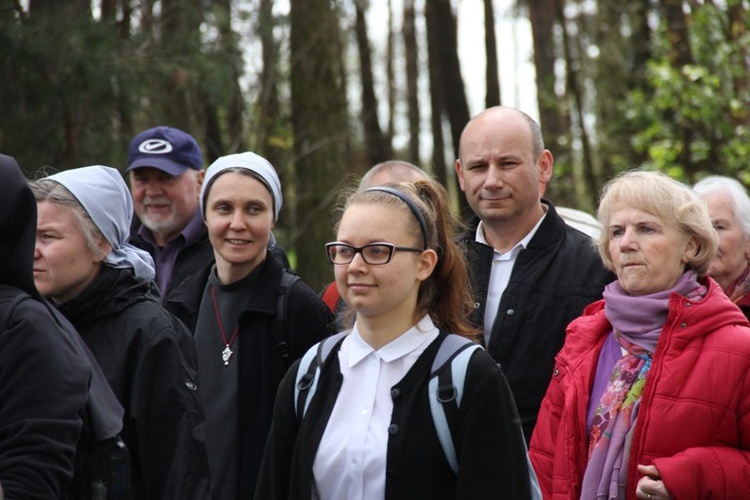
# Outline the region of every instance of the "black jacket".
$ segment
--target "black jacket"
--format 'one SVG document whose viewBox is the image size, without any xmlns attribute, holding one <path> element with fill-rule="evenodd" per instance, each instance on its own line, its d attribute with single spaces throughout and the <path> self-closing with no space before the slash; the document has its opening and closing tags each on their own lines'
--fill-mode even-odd
<svg viewBox="0 0 750 500">
<path fill-rule="evenodd" d="M 201 231 L 200 237 L 191 245 L 185 247 L 179 252 L 173 267 L 169 289 L 160 291 L 162 299 L 162 303 L 166 304 L 174 291 L 180 287 L 182 282 L 198 270 L 202 269 L 214 260 L 214 256 L 213 249 L 208 237 L 207 229 L 204 227 Z M 148 252 L 154 258 L 156 250 L 154 246 L 139 235 L 138 231 L 142 225 L 140 220 L 134 214 L 130 234 L 129 243 Z"/>
<path fill-rule="evenodd" d="M 585 306 L 601 298 L 604 287 L 616 277 L 604 267 L 591 237 L 567 225 L 557 213 L 552 203 L 542 200 L 548 207 L 547 215 L 526 249 L 518 255 L 508 285 L 502 296 L 487 350 L 502 367 L 515 398 L 527 442 L 530 440 L 540 406 L 551 378 L 555 356 L 563 344 L 567 325 L 582 313 Z M 475 241 L 476 229 L 479 219 L 475 218 L 462 240 L 469 266 L 475 297 L 475 308 L 471 321 L 481 327 L 483 323 L 494 248 Z"/>
<path fill-rule="evenodd" d="M 288 359 L 282 359 L 274 337 L 273 324 L 277 303 L 277 291 L 283 272 L 282 265 L 277 258 L 267 257 L 261 265 L 255 287 L 248 287 L 246 304 L 240 316 L 238 341 L 239 357 L 239 407 L 240 437 L 237 450 L 238 458 L 239 498 L 243 500 L 252 497 L 272 416 L 274 400 L 278 386 L 291 363 L 303 355 L 309 347 L 328 335 L 332 319 L 330 312 L 314 291 L 300 279 L 294 284 L 288 301 L 286 315 L 288 327 L 286 336 L 290 354 Z M 193 331 L 203 294 L 212 266 L 208 266 L 185 281 L 171 295 L 165 306 Z"/>
<path fill-rule="evenodd" d="M 391 390 L 394 405 L 387 446 L 385 498 L 394 500 L 411 499 L 525 499 L 530 497 L 527 461 L 512 396 L 501 372 L 491 358 L 480 349 L 472 355 L 468 367 L 463 398 L 458 412 L 455 447 L 459 462 L 458 477 L 451 469 L 438 440 L 431 414 L 427 387 L 431 365 L 445 334 L 441 335 L 430 344 L 403 378 Z M 301 423 L 297 419 L 293 405 L 298 362 L 290 369 L 281 384 L 276 402 L 272 427 L 266 447 L 258 486 L 255 496 L 256 500 L 310 499 L 313 482 L 313 465 L 316 454 L 343 381 L 336 349 L 322 367 L 317 388 Z"/>
<path fill-rule="evenodd" d="M 0 480 L 6 499 L 48 499 L 61 497 L 63 486 L 72 478 L 76 445 L 83 428 L 84 409 L 88 398 L 88 386 L 92 371 L 86 359 L 78 354 L 69 339 L 62 334 L 44 305 L 19 289 L 0 284 L 0 380 Z"/>
<path fill-rule="evenodd" d="M 59 306 L 59 310 L 74 324 L 98 361 L 112 388 L 126 411 L 122 436 L 130 451 L 133 482 L 133 499 L 203 499 L 208 497 L 209 479 L 204 440 L 204 420 L 198 397 L 194 371 L 195 361 L 192 340 L 184 326 L 160 305 L 154 283 L 134 276 L 131 270 L 105 267 L 90 285 L 77 297 Z"/>
</svg>

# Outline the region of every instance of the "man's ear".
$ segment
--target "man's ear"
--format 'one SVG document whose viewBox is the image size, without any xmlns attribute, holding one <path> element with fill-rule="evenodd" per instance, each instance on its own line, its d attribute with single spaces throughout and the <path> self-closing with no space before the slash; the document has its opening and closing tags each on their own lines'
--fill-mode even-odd
<svg viewBox="0 0 750 500">
<path fill-rule="evenodd" d="M 201 170 L 197 172 L 196 173 L 196 178 L 197 188 L 199 192 L 201 188 L 205 177 L 205 170 Z"/>
<path fill-rule="evenodd" d="M 462 173 L 463 168 L 462 167 L 461 161 L 460 159 L 456 159 L 454 167 L 456 172 L 459 184 L 461 191 L 465 191 L 465 190 Z"/>
<path fill-rule="evenodd" d="M 540 184 L 546 187 L 546 185 L 551 179 L 553 173 L 554 163 L 553 155 L 550 151 L 545 149 L 540 155 L 537 163 L 539 170 L 539 174 Z"/>
</svg>

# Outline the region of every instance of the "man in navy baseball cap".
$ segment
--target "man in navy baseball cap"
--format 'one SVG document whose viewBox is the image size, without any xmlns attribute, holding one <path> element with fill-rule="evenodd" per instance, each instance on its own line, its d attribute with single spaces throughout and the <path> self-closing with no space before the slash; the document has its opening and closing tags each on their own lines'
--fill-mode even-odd
<svg viewBox="0 0 750 500">
<path fill-rule="evenodd" d="M 204 176 L 202 153 L 197 141 L 188 133 L 172 127 L 158 126 L 141 132 L 132 140 L 129 150 L 129 163 L 127 168 L 137 221 L 135 221 L 131 233 L 131 243 L 149 252 L 154 259 L 156 271 L 156 281 L 162 295 L 163 302 L 167 302 L 173 284 L 178 284 L 191 273 L 206 266 L 214 256 L 199 209 L 198 199 Z"/>
<path fill-rule="evenodd" d="M 194 138 L 189 134 L 179 129 L 163 126 L 159 126 L 142 132 L 135 137 L 131 143 L 129 151 L 129 165 L 126 172 L 142 167 L 152 167 L 174 176 L 180 176 L 188 169 L 202 170 L 203 160 L 200 148 Z"/>
</svg>

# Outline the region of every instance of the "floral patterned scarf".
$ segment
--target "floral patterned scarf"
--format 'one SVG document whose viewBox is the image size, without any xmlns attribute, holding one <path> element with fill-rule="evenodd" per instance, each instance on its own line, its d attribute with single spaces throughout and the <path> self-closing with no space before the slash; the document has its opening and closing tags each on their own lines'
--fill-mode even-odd
<svg viewBox="0 0 750 500">
<path fill-rule="evenodd" d="M 727 290 L 727 294 L 734 303 L 740 305 L 750 305 L 750 266 L 749 264 L 743 273 L 733 284 L 729 290 Z"/>
<path fill-rule="evenodd" d="M 627 463 L 640 401 L 655 349 L 668 313 L 670 294 L 676 293 L 694 300 L 705 294 L 706 289 L 699 284 L 694 271 L 687 271 L 672 289 L 644 296 L 629 296 L 616 281 L 607 286 L 603 295 L 605 300 L 605 314 L 614 328 L 613 333 L 624 354 L 615 365 L 604 393 L 594 414 L 589 445 L 589 459 L 583 481 L 582 498 L 610 499 L 625 498 L 625 489 L 627 481 Z"/>
</svg>

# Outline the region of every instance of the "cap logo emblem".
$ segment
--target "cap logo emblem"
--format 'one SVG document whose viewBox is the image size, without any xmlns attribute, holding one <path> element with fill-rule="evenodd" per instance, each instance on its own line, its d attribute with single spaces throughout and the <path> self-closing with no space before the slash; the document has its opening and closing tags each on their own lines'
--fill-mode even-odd
<svg viewBox="0 0 750 500">
<path fill-rule="evenodd" d="M 145 141 L 143 141 L 139 146 L 137 150 L 143 153 L 154 154 L 167 154 L 173 151 L 173 147 L 168 141 L 161 139 L 150 139 Z"/>
</svg>

